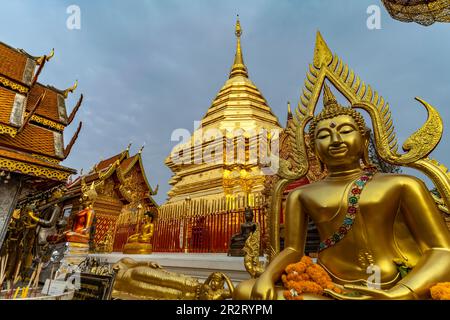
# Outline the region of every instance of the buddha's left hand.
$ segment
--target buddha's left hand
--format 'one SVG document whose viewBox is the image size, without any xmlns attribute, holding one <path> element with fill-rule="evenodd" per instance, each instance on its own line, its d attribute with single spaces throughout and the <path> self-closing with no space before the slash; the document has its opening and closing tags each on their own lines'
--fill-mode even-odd
<svg viewBox="0 0 450 320">
<path fill-rule="evenodd" d="M 352 291 L 362 294 L 359 296 L 351 296 L 337 293 L 328 289 L 323 290 L 331 296 L 336 299 L 343 300 L 411 300 L 415 299 L 415 298 L 411 291 L 405 287 L 401 286 L 395 286 L 388 290 L 382 290 L 378 289 L 370 288 L 366 286 L 348 285 L 344 285 L 344 289 Z"/>
</svg>

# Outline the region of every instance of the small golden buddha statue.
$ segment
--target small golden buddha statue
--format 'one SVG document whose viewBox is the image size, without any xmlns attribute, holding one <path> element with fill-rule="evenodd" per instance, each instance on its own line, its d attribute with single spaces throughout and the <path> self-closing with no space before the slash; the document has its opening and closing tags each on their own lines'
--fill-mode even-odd
<svg viewBox="0 0 450 320">
<path fill-rule="evenodd" d="M 127 243 L 124 247 L 123 253 L 130 254 L 152 254 L 152 242 L 154 231 L 154 212 L 146 212 L 144 215 L 144 223 L 142 229 L 138 233 L 132 235 L 128 238 Z"/>
<path fill-rule="evenodd" d="M 82 196 L 79 201 L 83 204 L 84 209 L 80 211 L 75 215 L 73 225 L 71 230 L 64 232 L 64 236 L 66 241 L 74 243 L 80 243 L 87 244 L 90 239 L 91 229 L 93 222 L 95 213 L 93 208 L 93 204 L 97 197 L 97 191 L 96 193 L 94 182 L 89 189 L 83 187 Z"/>
<path fill-rule="evenodd" d="M 235 234 L 231 236 L 229 248 L 228 252 L 228 256 L 244 256 L 244 252 L 243 250 L 246 241 L 250 234 L 255 231 L 257 226 L 255 222 L 253 222 L 253 210 L 249 207 L 247 207 L 244 212 L 245 218 L 245 222 L 241 224 L 240 228 L 240 232 Z"/>
<path fill-rule="evenodd" d="M 213 272 L 201 286 L 200 289 L 199 300 L 222 300 L 231 298 L 234 288 L 234 286 L 230 279 L 224 274 L 219 272 Z M 225 281 L 226 283 L 228 288 L 225 288 Z"/>
<path fill-rule="evenodd" d="M 275 299 L 281 297 L 280 277 L 288 265 L 299 261 L 304 254 L 307 228 L 309 216 L 317 226 L 321 241 L 317 261 L 329 274 L 334 282 L 353 292 L 350 296 L 327 291 L 329 296 L 339 299 L 426 299 L 430 297 L 430 287 L 436 283 L 450 281 L 450 234 L 425 184 L 418 178 L 402 174 L 377 173 L 369 169 L 368 154 L 368 137 L 364 119 L 355 109 L 339 105 L 329 89 L 325 84 L 323 110 L 311 120 L 309 131 L 312 147 L 318 158 L 328 168 L 328 175 L 322 180 L 297 188 L 289 194 L 286 205 L 286 232 L 285 247 L 271 262 L 259 278 L 244 281 L 235 289 L 233 299 Z M 398 265 L 399 259 L 412 268 L 402 277 Z M 377 286 L 371 285 L 373 277 L 371 270 L 379 270 Z"/>
</svg>

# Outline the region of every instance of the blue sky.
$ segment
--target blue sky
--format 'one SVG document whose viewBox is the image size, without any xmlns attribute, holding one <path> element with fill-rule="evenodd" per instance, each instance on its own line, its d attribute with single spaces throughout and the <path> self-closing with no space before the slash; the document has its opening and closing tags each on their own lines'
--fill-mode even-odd
<svg viewBox="0 0 450 320">
<path fill-rule="evenodd" d="M 66 101 L 69 112 L 82 92 L 86 97 L 76 120 L 64 133 L 67 144 L 81 119 L 85 124 L 71 155 L 63 164 L 78 169 L 88 169 L 101 158 L 106 158 L 123 150 L 129 142 L 133 142 L 132 152 L 136 152 L 142 144 L 146 144 L 143 154 L 148 179 L 152 185 L 160 184 L 160 191 L 156 199 L 161 204 L 165 199 L 171 172 L 163 163 L 175 143 L 170 141 L 171 132 L 178 127 L 193 130 L 193 122 L 202 118 L 218 91 L 226 80 L 234 57 L 235 42 L 234 31 L 235 16 L 239 13 L 243 32 L 242 42 L 244 57 L 251 78 L 258 87 L 283 125 L 286 115 L 286 100 L 297 104 L 308 65 L 312 59 L 316 31 L 320 30 L 331 49 L 353 68 L 358 75 L 382 94 L 390 103 L 400 144 L 425 121 L 426 113 L 414 97 L 419 96 L 435 106 L 443 117 L 445 126 L 442 142 L 431 156 L 446 164 L 450 164 L 448 128 L 450 120 L 450 24 L 435 24 L 429 27 L 395 21 L 389 17 L 380 0 L 324 1 L 267 1 L 195 1 L 137 1 L 79 1 L 46 1 L 17 0 L 2 1 L 0 15 L 0 40 L 14 47 L 22 48 L 33 55 L 43 55 L 55 47 L 56 55 L 46 66 L 40 77 L 40 81 L 64 89 L 79 79 L 79 89 Z M 66 27 L 67 7 L 74 4 L 81 8 L 81 30 L 70 30 Z M 366 25 L 368 6 L 373 4 L 381 6 L 381 30 L 369 30 Z"/>
</svg>

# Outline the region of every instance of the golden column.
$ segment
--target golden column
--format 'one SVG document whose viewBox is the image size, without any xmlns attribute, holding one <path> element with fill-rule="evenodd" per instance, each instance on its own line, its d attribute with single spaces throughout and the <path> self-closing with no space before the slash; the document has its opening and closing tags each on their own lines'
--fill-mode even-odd
<svg viewBox="0 0 450 320">
<path fill-rule="evenodd" d="M 187 222 L 188 220 L 186 219 L 190 219 L 190 205 L 191 199 L 189 196 L 185 198 L 186 204 L 186 214 L 185 218 L 188 218 L 183 220 L 183 224 L 184 224 L 183 228 L 184 232 L 184 245 L 183 243 L 184 249 L 184 253 L 188 253 L 188 233 L 189 229 L 188 228 L 189 224 Z"/>
</svg>

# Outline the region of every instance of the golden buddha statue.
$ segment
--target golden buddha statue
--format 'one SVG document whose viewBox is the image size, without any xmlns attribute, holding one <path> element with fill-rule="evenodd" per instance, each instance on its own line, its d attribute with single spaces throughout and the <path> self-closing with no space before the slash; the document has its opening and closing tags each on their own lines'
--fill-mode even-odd
<svg viewBox="0 0 450 320">
<path fill-rule="evenodd" d="M 142 229 L 135 234 L 132 235 L 128 238 L 127 243 L 124 247 L 123 253 L 128 254 L 152 254 L 152 242 L 154 231 L 154 214 L 151 212 L 146 212 L 144 215 L 144 223 Z"/>
<path fill-rule="evenodd" d="M 66 241 L 74 243 L 80 243 L 85 244 L 89 243 L 91 231 L 95 213 L 93 208 L 93 204 L 97 197 L 97 193 L 93 182 L 90 188 L 88 188 L 82 179 L 82 196 L 79 201 L 83 204 L 84 209 L 79 211 L 75 216 L 72 228 L 70 231 L 67 231 L 63 234 Z"/>
<path fill-rule="evenodd" d="M 329 296 L 339 299 L 425 299 L 430 297 L 429 288 L 436 283 L 450 280 L 450 234 L 425 184 L 416 177 L 400 174 L 375 173 L 368 160 L 368 133 L 363 116 L 353 108 L 340 106 L 325 83 L 323 95 L 325 108 L 312 119 L 309 129 L 311 146 L 319 160 L 327 167 L 328 174 L 323 180 L 299 187 L 289 194 L 286 205 L 286 229 L 285 248 L 276 255 L 259 278 L 241 282 L 234 291 L 233 299 L 274 299 L 282 297 L 282 288 L 277 286 L 286 266 L 299 261 L 304 254 L 308 217 L 316 224 L 321 240 L 317 262 L 328 272 L 334 282 L 355 293 L 351 295 L 339 294 L 330 290 L 326 291 Z M 379 269 L 378 287 L 371 285 L 369 270 Z M 399 269 L 399 261 L 403 261 L 412 269 L 402 278 Z"/>
</svg>

